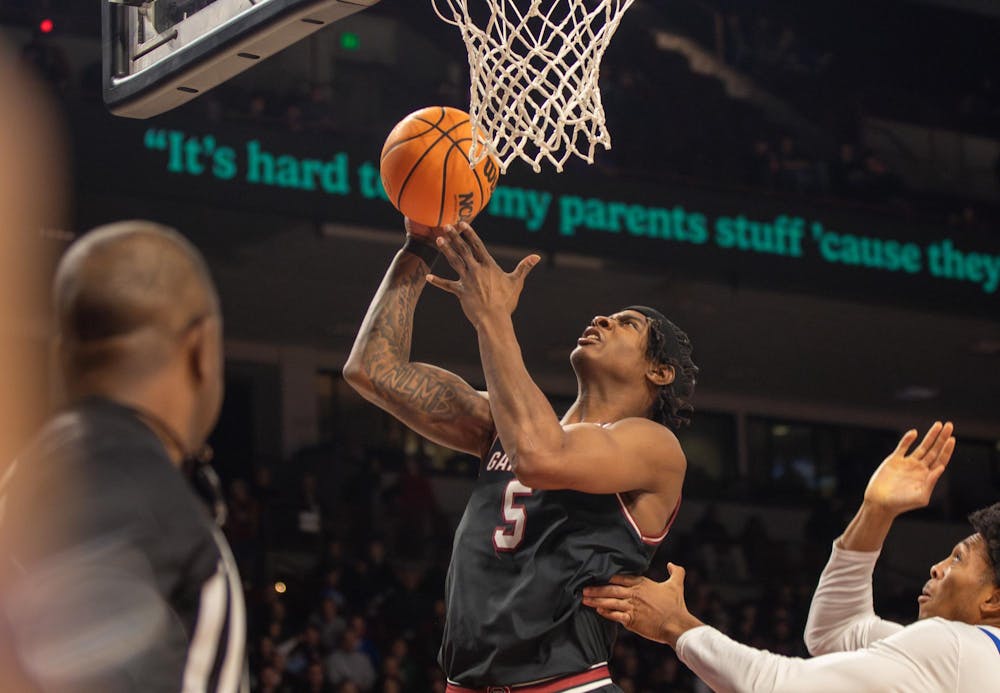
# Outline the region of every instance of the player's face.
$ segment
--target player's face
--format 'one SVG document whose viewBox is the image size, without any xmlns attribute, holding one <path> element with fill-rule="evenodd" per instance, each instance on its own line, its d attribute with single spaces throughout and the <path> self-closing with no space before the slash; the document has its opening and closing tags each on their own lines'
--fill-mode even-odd
<svg viewBox="0 0 1000 693">
<path fill-rule="evenodd" d="M 577 345 L 571 355 L 571 360 L 575 365 L 584 360 L 600 362 L 605 367 L 621 373 L 635 373 L 642 375 L 646 369 L 646 354 L 649 326 L 648 319 L 638 311 L 626 310 L 607 316 L 596 316 L 577 341 Z"/>
<path fill-rule="evenodd" d="M 996 590 L 993 584 L 993 571 L 989 563 L 985 543 L 981 535 L 974 534 L 957 544 L 947 558 L 931 567 L 931 577 L 925 585 L 922 593 L 918 598 L 919 618 L 939 617 L 972 624 L 981 621 L 979 606 Z"/>
</svg>

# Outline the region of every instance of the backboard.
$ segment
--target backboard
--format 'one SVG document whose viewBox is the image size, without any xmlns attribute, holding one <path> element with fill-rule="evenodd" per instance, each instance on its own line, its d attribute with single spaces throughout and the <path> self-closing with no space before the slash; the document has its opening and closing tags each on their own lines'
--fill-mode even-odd
<svg viewBox="0 0 1000 693">
<path fill-rule="evenodd" d="M 102 0 L 104 99 L 110 110 L 117 115 L 135 118 L 148 118 L 181 105 L 297 41 L 335 21 L 376 4 L 378 0 Z"/>
</svg>

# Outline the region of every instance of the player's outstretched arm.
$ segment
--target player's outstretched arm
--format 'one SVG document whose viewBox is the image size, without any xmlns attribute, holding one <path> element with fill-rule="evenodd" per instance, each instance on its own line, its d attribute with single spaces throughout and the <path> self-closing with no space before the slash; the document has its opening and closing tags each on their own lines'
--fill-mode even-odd
<svg viewBox="0 0 1000 693">
<path fill-rule="evenodd" d="M 520 482 L 535 489 L 572 489 L 590 493 L 609 493 L 633 491 L 663 492 L 672 497 L 667 512 L 675 505 L 686 469 L 686 460 L 674 435 L 667 428 L 645 419 L 630 418 L 605 426 L 589 423 L 563 426 L 546 398 L 527 372 L 513 327 L 512 316 L 528 274 L 541 258 L 530 254 L 509 274 L 499 267 L 471 226 L 463 223 L 446 229 L 436 243 L 459 277 L 452 282 L 432 275 L 430 283 L 457 296 L 465 313 L 477 331 L 494 424 Z"/>
<path fill-rule="evenodd" d="M 911 450 L 918 436 L 917 430 L 907 431 L 894 449 L 874 472 L 865 491 L 863 503 L 841 537 L 837 539 L 834 550 L 820 578 L 810 606 L 804 637 L 809 652 L 814 655 L 856 650 L 898 632 L 902 626 L 878 617 L 874 612 L 872 577 L 878 554 L 895 518 L 906 511 L 926 506 L 936 483 L 947 467 L 955 446 L 952 423 L 935 422 L 926 433 L 921 443 Z"/>
<path fill-rule="evenodd" d="M 429 267 L 424 260 L 409 251 L 400 250 L 394 258 L 366 314 L 343 372 L 346 381 L 365 398 L 391 414 L 418 433 L 444 446 L 480 456 L 490 443 L 493 427 L 488 399 L 455 374 L 434 366 L 410 361 L 414 310 L 425 285 Z M 414 227 L 407 221 L 408 231 Z"/>
<path fill-rule="evenodd" d="M 686 607 L 683 589 L 684 569 L 668 563 L 669 579 L 661 584 L 642 577 L 621 575 L 613 577 L 608 585 L 585 587 L 583 603 L 605 617 L 648 639 L 667 644 L 675 649 L 680 660 L 715 691 L 722 693 L 789 693 L 803 691 L 814 693 L 840 693 L 844 691 L 878 690 L 889 680 L 900 690 L 951 690 L 955 687 L 954 675 L 958 646 L 954 632 L 941 620 L 931 619 L 894 633 L 885 647 L 860 649 L 855 652 L 804 659 L 781 656 L 738 643 L 692 616 Z"/>
<path fill-rule="evenodd" d="M 927 432 L 919 445 L 910 452 L 918 434 L 916 430 L 906 432 L 895 449 L 874 472 L 867 485 L 862 506 L 837 543 L 841 548 L 854 551 L 876 551 L 880 549 L 895 518 L 908 511 L 926 506 L 937 482 L 947 467 L 955 447 L 954 428 L 952 423 L 935 422 Z"/>
</svg>

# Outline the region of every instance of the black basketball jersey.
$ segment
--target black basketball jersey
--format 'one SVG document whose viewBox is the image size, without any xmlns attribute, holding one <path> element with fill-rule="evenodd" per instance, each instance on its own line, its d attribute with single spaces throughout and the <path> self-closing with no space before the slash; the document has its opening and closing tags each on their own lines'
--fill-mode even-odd
<svg viewBox="0 0 1000 693">
<path fill-rule="evenodd" d="M 130 409 L 102 398 L 91 398 L 52 418 L 0 486 L 0 613 L 29 677 L 37 681 L 39 690 L 176 692 L 192 690 L 239 693 L 250 690 L 246 673 L 246 616 L 241 583 L 229 546 L 153 431 Z"/>
<path fill-rule="evenodd" d="M 498 436 L 480 465 L 478 479 L 456 532 L 446 584 L 447 614 L 439 660 L 449 680 L 467 687 L 516 684 L 583 671 L 608 660 L 617 627 L 580 603 L 584 585 L 603 583 L 618 573 L 643 574 L 670 526 L 659 537 L 643 537 L 619 494 L 597 495 L 567 490 L 532 490 L 517 481 Z"/>
</svg>

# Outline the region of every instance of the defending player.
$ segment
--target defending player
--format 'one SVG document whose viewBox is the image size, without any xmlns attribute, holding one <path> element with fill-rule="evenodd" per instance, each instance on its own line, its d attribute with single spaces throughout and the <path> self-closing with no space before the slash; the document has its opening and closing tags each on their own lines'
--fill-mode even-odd
<svg viewBox="0 0 1000 693">
<path fill-rule="evenodd" d="M 672 645 L 683 662 L 717 692 L 808 691 L 815 693 L 851 691 L 951 691 L 965 693 L 997 690 L 1000 659 L 1000 502 L 969 516 L 975 533 L 956 545 L 949 556 L 930 568 L 930 577 L 918 599 L 920 621 L 906 627 L 877 618 L 872 607 L 872 571 L 893 520 L 905 511 L 925 506 L 955 447 L 951 423 L 933 425 L 920 445 L 907 454 L 918 433 L 909 431 L 870 479 L 861 509 L 835 544 L 812 601 L 804 640 L 815 658 L 807 660 L 783 657 L 742 645 L 700 622 L 686 610 L 683 597 L 684 569 L 670 564 L 671 579 L 662 583 L 631 577 L 615 578 L 613 585 L 586 589 L 585 603 L 647 638 Z"/>
<path fill-rule="evenodd" d="M 439 660 L 454 691 L 506 686 L 529 692 L 542 682 L 548 692 L 614 690 L 606 665 L 615 627 L 580 605 L 582 587 L 621 572 L 642 574 L 670 526 L 679 505 L 687 461 L 671 429 L 687 422 L 697 371 L 687 336 L 655 310 L 638 306 L 593 319 L 570 356 L 578 381 L 578 398 L 560 420 L 525 369 L 511 320 L 527 275 L 540 258 L 529 255 L 509 274 L 499 267 L 469 225 L 444 229 L 436 243 L 458 275 L 456 282 L 427 275 L 436 250 L 411 234 L 393 261 L 369 309 L 344 370 L 345 379 L 365 397 L 432 441 L 481 457 L 479 477 L 456 534 L 446 587 L 447 621 Z M 478 392 L 451 372 L 409 360 L 414 308 L 426 281 L 456 295 L 477 332 L 488 393 Z M 407 223 L 407 228 L 429 238 L 430 231 Z"/>
</svg>

